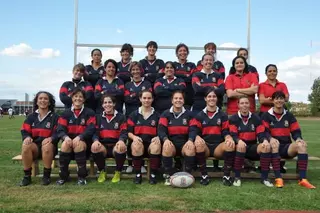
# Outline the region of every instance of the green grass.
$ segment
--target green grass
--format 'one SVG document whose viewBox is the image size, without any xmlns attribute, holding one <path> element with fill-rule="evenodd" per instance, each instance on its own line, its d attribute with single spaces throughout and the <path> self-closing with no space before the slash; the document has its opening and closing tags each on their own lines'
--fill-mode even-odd
<svg viewBox="0 0 320 213">
<path fill-rule="evenodd" d="M 46 187 L 40 185 L 40 178 L 34 178 L 31 186 L 22 188 L 17 186 L 23 174 L 21 164 L 11 162 L 11 158 L 20 153 L 21 143 L 20 128 L 23 118 L 17 116 L 15 120 L 10 120 L 6 117 L 0 119 L 0 212 L 107 212 L 113 210 L 124 210 L 128 211 L 139 210 L 158 210 L 167 211 L 171 210 L 182 211 L 195 211 L 206 212 L 218 210 L 225 210 L 229 211 L 263 209 L 268 210 L 282 209 L 299 210 L 320 210 L 320 194 L 319 189 L 313 190 L 308 190 L 297 185 L 297 181 L 285 181 L 284 189 L 266 188 L 256 180 L 244 180 L 242 188 L 228 187 L 222 186 L 219 179 L 214 179 L 209 186 L 204 187 L 197 183 L 194 187 L 187 189 L 176 189 L 165 186 L 161 183 L 151 187 L 145 179 L 142 185 L 134 185 L 131 179 L 122 180 L 120 184 L 111 184 L 110 179 L 104 184 L 98 184 L 94 179 L 90 180 L 88 185 L 82 187 L 76 186 L 74 180 L 64 186 L 51 185 Z M 308 120 L 300 120 L 305 139 L 308 143 L 309 155 L 320 157 L 320 121 Z M 311 162 L 309 166 L 308 176 L 312 183 L 320 187 L 320 162 Z M 295 168 L 294 163 L 288 163 L 287 166 L 292 172 Z"/>
</svg>

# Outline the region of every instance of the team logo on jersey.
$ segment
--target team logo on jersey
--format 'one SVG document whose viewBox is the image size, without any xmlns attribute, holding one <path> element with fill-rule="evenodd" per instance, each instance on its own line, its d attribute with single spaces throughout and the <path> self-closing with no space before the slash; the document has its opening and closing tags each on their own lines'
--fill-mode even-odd
<svg viewBox="0 0 320 213">
<path fill-rule="evenodd" d="M 145 90 L 147 88 L 144 86 L 142 86 L 142 90 Z"/>
<path fill-rule="evenodd" d="M 148 71 L 148 67 L 146 67 L 145 70 Z"/>
<path fill-rule="evenodd" d="M 219 119 L 221 118 L 217 119 L 217 125 L 221 125 L 221 119 Z"/>
<path fill-rule="evenodd" d="M 105 127 L 101 124 L 100 127 L 102 129 Z"/>
<path fill-rule="evenodd" d="M 137 125 L 141 124 L 140 123 L 139 119 L 137 122 Z"/>
<path fill-rule="evenodd" d="M 216 82 L 216 78 L 214 77 L 212 77 L 212 82 Z"/>
<path fill-rule="evenodd" d="M 271 121 L 270 126 L 274 126 L 274 123 L 272 122 Z"/>
<path fill-rule="evenodd" d="M 103 85 L 102 89 L 106 89 L 106 87 L 107 86 Z"/>
<path fill-rule="evenodd" d="M 251 130 L 254 131 L 255 131 L 255 127 L 254 124 L 251 124 Z"/>
<path fill-rule="evenodd" d="M 130 88 L 130 92 L 134 91 L 133 90 L 133 88 Z"/>
<path fill-rule="evenodd" d="M 247 84 L 250 85 L 250 81 L 248 80 L 246 80 Z"/>
<path fill-rule="evenodd" d="M 71 118 L 69 121 L 69 124 L 72 124 L 73 122 L 73 120 Z"/>
<path fill-rule="evenodd" d="M 155 126 L 156 124 L 155 120 L 152 120 L 151 122 L 151 126 Z"/>
<path fill-rule="evenodd" d="M 183 125 L 187 125 L 187 120 L 185 119 L 183 119 Z"/>
<path fill-rule="evenodd" d="M 286 119 L 284 122 L 284 126 L 287 127 L 289 126 L 289 123 Z"/>
<path fill-rule="evenodd" d="M 175 82 L 174 86 L 178 86 L 177 82 L 176 84 Z"/>
<path fill-rule="evenodd" d="M 201 79 L 200 82 L 203 82 L 203 79 Z"/>
<path fill-rule="evenodd" d="M 34 127 L 34 123 L 32 123 L 32 127 Z"/>
<path fill-rule="evenodd" d="M 172 121 L 169 121 L 169 125 L 173 124 L 172 123 Z"/>
<path fill-rule="evenodd" d="M 187 67 L 187 71 L 190 72 L 191 68 L 189 67 Z"/>
<path fill-rule="evenodd" d="M 85 125 L 85 119 L 83 119 L 85 118 L 81 119 L 81 121 L 80 125 Z"/>
<path fill-rule="evenodd" d="M 239 125 L 238 130 L 239 131 L 241 131 L 241 127 Z"/>
<path fill-rule="evenodd" d="M 202 124 L 205 125 L 206 125 L 206 121 L 203 121 Z"/>
<path fill-rule="evenodd" d="M 119 128 L 119 124 L 117 122 L 114 124 L 114 128 L 117 129 Z"/>
<path fill-rule="evenodd" d="M 47 121 L 46 128 L 50 128 L 51 125 L 49 121 L 48 123 Z"/>
<path fill-rule="evenodd" d="M 68 88 L 68 91 L 71 91 L 71 88 Z"/>
<path fill-rule="evenodd" d="M 157 64 L 156 68 L 157 72 L 159 70 L 159 66 Z"/>
</svg>

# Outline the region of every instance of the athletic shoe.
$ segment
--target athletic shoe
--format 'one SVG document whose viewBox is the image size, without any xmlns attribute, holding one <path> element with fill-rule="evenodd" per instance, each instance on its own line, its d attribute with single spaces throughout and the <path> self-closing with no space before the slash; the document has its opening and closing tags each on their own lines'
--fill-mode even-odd
<svg viewBox="0 0 320 213">
<path fill-rule="evenodd" d="M 222 183 L 223 181 L 223 185 L 227 186 L 231 186 L 232 184 L 232 180 L 230 176 L 223 176 Z"/>
<path fill-rule="evenodd" d="M 147 171 L 145 167 L 143 165 L 141 168 L 141 173 L 143 174 L 147 173 Z"/>
<path fill-rule="evenodd" d="M 125 172 L 128 173 L 132 173 L 133 171 L 133 167 L 131 166 L 129 166 L 127 167 Z"/>
<path fill-rule="evenodd" d="M 210 181 L 209 176 L 208 175 L 205 175 L 201 176 L 200 184 L 203 185 L 208 185 Z"/>
<path fill-rule="evenodd" d="M 302 186 L 309 189 L 315 189 L 316 187 L 311 184 L 307 179 L 301 179 L 303 180 L 299 180 L 298 184 L 301 186 Z"/>
<path fill-rule="evenodd" d="M 85 178 L 78 178 L 77 185 L 87 185 L 87 182 Z"/>
<path fill-rule="evenodd" d="M 280 172 L 282 173 L 286 173 L 287 171 L 286 167 L 282 166 L 280 168 Z"/>
<path fill-rule="evenodd" d="M 142 182 L 142 178 L 141 174 L 136 174 L 136 175 L 133 181 L 135 184 L 141 184 Z"/>
<path fill-rule="evenodd" d="M 67 181 L 68 180 L 60 179 L 56 181 L 57 186 L 58 185 L 62 185 L 66 183 Z"/>
<path fill-rule="evenodd" d="M 233 184 L 233 186 L 240 187 L 241 185 L 241 179 L 239 178 L 235 178 Z"/>
<path fill-rule="evenodd" d="M 163 174 L 163 176 L 165 180 L 164 185 L 169 186 L 171 185 L 170 180 L 170 175 L 166 174 Z"/>
<path fill-rule="evenodd" d="M 275 180 L 275 184 L 274 184 L 276 188 L 283 188 L 284 184 L 284 182 L 282 178 L 276 178 Z"/>
<path fill-rule="evenodd" d="M 112 183 L 116 183 L 120 181 L 121 175 L 120 171 L 115 171 L 115 173 L 112 179 Z"/>
<path fill-rule="evenodd" d="M 46 185 L 45 186 L 50 184 L 51 182 L 51 181 L 50 177 L 47 177 L 43 176 L 42 179 L 42 185 Z"/>
<path fill-rule="evenodd" d="M 274 185 L 270 182 L 271 181 L 267 179 L 265 180 L 261 180 L 261 183 L 268 187 L 273 187 Z"/>
<path fill-rule="evenodd" d="M 24 176 L 19 185 L 22 186 L 26 186 L 30 184 L 31 184 L 31 176 Z"/>
<path fill-rule="evenodd" d="M 157 183 L 156 175 L 155 174 L 151 174 L 149 177 L 149 183 L 152 185 L 158 184 Z"/>
<path fill-rule="evenodd" d="M 105 171 L 101 171 L 100 170 L 99 175 L 97 179 L 98 182 L 101 183 L 105 182 L 106 178 L 106 172 Z"/>
</svg>

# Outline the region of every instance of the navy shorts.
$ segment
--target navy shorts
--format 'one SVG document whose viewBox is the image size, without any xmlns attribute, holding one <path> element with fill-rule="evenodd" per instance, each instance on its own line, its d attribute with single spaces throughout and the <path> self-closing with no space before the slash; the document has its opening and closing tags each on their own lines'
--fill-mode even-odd
<svg viewBox="0 0 320 213">
<path fill-rule="evenodd" d="M 247 159 L 255 161 L 260 159 L 260 153 L 259 155 L 257 151 L 258 145 L 259 144 L 250 144 L 248 145 L 247 145 L 246 149 L 245 158 L 247 158 Z"/>
<path fill-rule="evenodd" d="M 288 155 L 288 150 L 291 143 L 286 143 L 288 144 L 280 144 L 279 150 L 279 154 L 281 158 L 289 159 L 294 158 Z"/>
<path fill-rule="evenodd" d="M 116 144 L 103 144 L 107 151 L 107 156 L 106 154 L 105 158 L 114 158 L 113 150 L 115 145 Z"/>
<path fill-rule="evenodd" d="M 181 143 L 173 143 L 175 147 L 176 151 L 175 157 L 176 156 L 182 156 L 182 149 L 185 143 L 185 142 Z"/>
<path fill-rule="evenodd" d="M 38 157 L 37 155 L 36 159 L 42 159 L 42 144 L 38 143 L 36 143 L 38 150 Z M 57 145 L 53 144 L 54 150 L 53 157 L 55 157 L 58 153 L 58 149 Z"/>
<path fill-rule="evenodd" d="M 209 157 L 214 157 L 214 152 L 216 148 L 217 148 L 220 143 L 212 144 L 210 144 L 206 143 L 207 146 L 209 150 Z"/>
</svg>

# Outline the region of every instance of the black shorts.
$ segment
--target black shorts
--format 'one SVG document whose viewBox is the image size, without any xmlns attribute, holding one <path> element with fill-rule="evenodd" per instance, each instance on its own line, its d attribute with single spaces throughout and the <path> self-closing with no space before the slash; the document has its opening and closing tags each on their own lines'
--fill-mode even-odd
<svg viewBox="0 0 320 213">
<path fill-rule="evenodd" d="M 245 158 L 247 158 L 247 159 L 255 161 L 260 159 L 260 153 L 259 155 L 257 151 L 258 145 L 259 144 L 250 144 L 248 145 L 247 145 L 246 149 Z"/>
<path fill-rule="evenodd" d="M 288 144 L 280 144 L 279 149 L 279 154 L 281 158 L 289 159 L 294 158 L 288 155 L 288 150 L 291 143 L 286 143 Z"/>
<path fill-rule="evenodd" d="M 37 155 L 36 159 L 42 159 L 42 144 L 38 143 L 36 143 L 38 150 L 38 157 Z M 57 145 L 53 144 L 54 150 L 53 157 L 55 157 L 58 153 L 58 149 Z"/>
<path fill-rule="evenodd" d="M 175 147 L 176 151 L 175 157 L 176 156 L 182 156 L 182 149 L 184 145 L 186 142 L 182 142 L 184 143 L 173 143 Z"/>
<path fill-rule="evenodd" d="M 103 144 L 107 151 L 107 156 L 106 154 L 105 158 L 114 158 L 113 150 L 115 146 L 115 144 Z"/>
<path fill-rule="evenodd" d="M 209 150 L 209 157 L 214 157 L 214 152 L 216 148 L 220 145 L 220 143 L 210 144 L 206 143 L 207 146 Z"/>
</svg>

